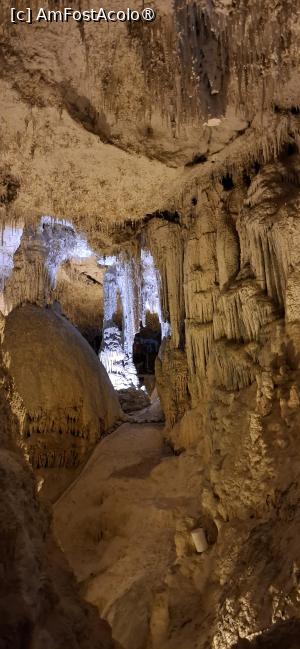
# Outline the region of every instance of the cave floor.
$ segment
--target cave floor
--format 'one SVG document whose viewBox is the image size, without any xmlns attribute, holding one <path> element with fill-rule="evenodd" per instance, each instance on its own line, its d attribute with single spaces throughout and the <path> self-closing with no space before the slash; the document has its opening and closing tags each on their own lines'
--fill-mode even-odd
<svg viewBox="0 0 300 649">
<path fill-rule="evenodd" d="M 144 649 L 147 645 L 149 634 L 149 619 L 159 599 L 158 631 L 156 621 L 152 621 L 152 634 L 158 633 L 163 647 L 167 613 L 163 603 L 165 595 L 171 586 L 173 615 L 184 625 L 190 621 L 193 609 L 199 607 L 199 593 L 193 582 L 192 576 L 202 559 L 196 554 L 189 558 L 185 566 L 185 575 L 181 574 L 176 555 L 175 535 L 179 525 L 190 516 L 196 519 L 199 514 L 201 482 L 201 472 L 197 455 L 187 452 L 177 458 L 165 442 L 163 424 L 124 423 L 98 445 L 80 474 L 57 502 L 54 507 L 54 525 L 55 533 L 79 582 L 85 598 L 97 606 L 101 614 L 111 624 L 114 636 L 125 649 Z M 186 594 L 183 600 L 182 591 Z"/>
</svg>

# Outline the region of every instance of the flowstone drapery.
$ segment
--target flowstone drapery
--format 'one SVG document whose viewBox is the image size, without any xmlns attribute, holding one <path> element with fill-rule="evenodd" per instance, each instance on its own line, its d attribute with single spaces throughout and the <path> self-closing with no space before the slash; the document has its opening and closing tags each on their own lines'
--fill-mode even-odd
<svg viewBox="0 0 300 649">
<path fill-rule="evenodd" d="M 102 435 L 112 427 L 120 416 L 119 402 L 105 370 L 94 352 L 75 327 L 52 308 L 42 308 L 28 304 L 12 311 L 5 320 L 2 344 L 8 371 L 14 382 L 15 396 L 15 412 L 18 420 L 20 437 L 19 442 L 32 466 L 36 469 L 43 468 L 74 468 L 83 461 L 90 449 L 94 447 Z"/>
</svg>

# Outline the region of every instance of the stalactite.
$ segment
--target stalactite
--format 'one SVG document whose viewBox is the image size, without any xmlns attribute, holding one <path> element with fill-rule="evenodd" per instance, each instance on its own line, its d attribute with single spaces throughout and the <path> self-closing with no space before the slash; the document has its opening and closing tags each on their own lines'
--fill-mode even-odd
<svg viewBox="0 0 300 649">
<path fill-rule="evenodd" d="M 245 243 L 247 247 L 242 251 L 242 255 L 245 260 L 249 258 L 252 269 L 262 289 L 265 290 L 271 299 L 281 306 L 284 306 L 284 299 L 290 263 L 290 247 L 288 244 L 288 238 L 289 234 L 287 230 L 278 220 L 270 223 L 269 219 L 252 219 L 243 217 L 242 223 L 246 233 Z"/>
<path fill-rule="evenodd" d="M 192 402 L 194 406 L 202 394 L 205 377 L 213 340 L 213 330 L 212 323 L 202 324 L 194 321 L 186 321 L 186 346 L 187 360 L 189 372 L 189 390 L 192 396 Z"/>
<path fill-rule="evenodd" d="M 161 327 L 162 340 L 170 334 L 170 326 L 168 322 L 164 320 L 161 302 L 161 296 L 162 290 L 160 274 L 154 263 L 154 260 L 151 253 L 147 250 L 142 249 L 141 254 L 141 320 L 144 327 L 146 323 L 146 313 L 157 314 Z"/>
<path fill-rule="evenodd" d="M 211 354 L 208 372 L 208 376 L 210 383 L 217 386 L 221 386 L 227 390 L 241 390 L 252 384 L 255 380 L 258 369 L 257 365 L 253 362 L 253 349 L 251 348 L 250 353 L 247 353 L 247 346 L 220 341 L 213 346 L 213 350 Z"/>
<path fill-rule="evenodd" d="M 171 329 L 171 336 L 175 347 L 179 347 L 181 342 L 182 334 L 182 323 L 184 319 L 185 307 L 184 309 L 183 280 L 183 248 L 180 236 L 180 228 L 175 224 L 168 222 L 162 222 L 158 219 L 152 219 L 147 226 L 145 233 L 145 237 L 147 242 L 147 246 L 151 251 L 155 263 L 160 273 L 161 281 L 161 289 L 162 311 L 164 321 L 169 322 Z"/>
<path fill-rule="evenodd" d="M 137 258 L 126 253 L 117 256 L 100 259 L 100 263 L 107 266 L 104 281 L 104 312 L 103 337 L 100 355 L 100 359 L 106 368 L 115 388 L 121 390 L 140 387 L 136 369 L 133 362 L 133 349 L 134 339 L 140 328 L 140 324 L 145 322 L 147 311 L 158 315 L 162 330 L 162 337 L 168 336 L 169 328 L 168 323 L 163 320 L 160 293 L 160 280 L 158 272 L 155 268 L 152 256 L 149 251 L 142 250 Z M 113 317 L 117 310 L 117 298 L 119 294 L 122 307 L 122 333 L 114 322 Z"/>
<path fill-rule="evenodd" d="M 92 253 L 84 237 L 77 234 L 70 222 L 57 220 L 50 217 L 42 217 L 38 226 L 28 226 L 15 230 L 9 240 L 5 241 L 7 261 L 0 280 L 2 288 L 1 300 L 3 312 L 7 313 L 17 305 L 27 302 L 36 303 L 42 305 L 49 301 L 51 292 L 55 287 L 57 272 L 59 267 L 64 261 L 73 257 L 84 258 L 90 257 Z"/>
<path fill-rule="evenodd" d="M 117 311 L 118 291 L 118 276 L 117 259 L 114 257 L 109 257 L 99 261 L 107 266 L 104 278 L 104 283 L 103 287 L 104 299 L 103 334 L 100 355 L 100 359 L 106 369 L 113 384 L 116 389 L 122 389 L 130 387 L 130 379 L 126 376 L 125 369 L 126 356 L 124 348 L 123 336 L 113 318 Z"/>
<path fill-rule="evenodd" d="M 248 280 L 234 286 L 224 293 L 220 295 L 213 318 L 214 339 L 217 340 L 225 337 L 229 340 L 238 341 L 242 340 L 245 342 L 257 340 L 260 334 L 261 328 L 278 317 L 278 309 L 274 303 L 262 292 L 256 282 Z"/>
<path fill-rule="evenodd" d="M 219 292 L 218 288 L 213 289 L 201 290 L 201 282 L 196 278 L 191 278 L 185 282 L 185 294 L 186 314 L 188 319 L 199 319 L 199 323 L 207 323 L 212 322 L 214 313 L 216 309 Z"/>
</svg>

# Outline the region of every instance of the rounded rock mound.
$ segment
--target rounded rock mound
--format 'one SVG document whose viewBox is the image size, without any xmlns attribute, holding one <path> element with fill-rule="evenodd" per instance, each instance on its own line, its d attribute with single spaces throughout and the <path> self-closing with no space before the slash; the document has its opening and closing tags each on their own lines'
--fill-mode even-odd
<svg viewBox="0 0 300 649">
<path fill-rule="evenodd" d="M 105 369 L 92 349 L 76 328 L 70 322 L 50 308 L 41 308 L 29 304 L 13 310 L 6 319 L 3 335 L 3 348 L 5 364 L 13 380 L 15 389 L 14 409 L 17 413 L 20 423 L 21 443 L 33 468 L 70 467 L 77 466 L 86 454 L 96 443 L 102 434 L 110 428 L 120 417 L 121 412 L 118 399 Z"/>
</svg>

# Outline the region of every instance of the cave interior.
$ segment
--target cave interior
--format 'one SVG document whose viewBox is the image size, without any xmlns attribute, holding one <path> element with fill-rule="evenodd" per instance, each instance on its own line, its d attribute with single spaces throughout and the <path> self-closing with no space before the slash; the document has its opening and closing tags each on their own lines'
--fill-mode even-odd
<svg viewBox="0 0 300 649">
<path fill-rule="evenodd" d="M 0 508 L 0 649 L 288 649 L 300 649 L 300 153 L 300 0 L 183 0 L 153 0 L 155 20 L 121 20 L 110 23 L 79 20 L 83 2 L 74 0 L 70 19 L 36 20 L 38 1 L 31 0 L 32 22 L 12 21 L 9 0 L 2 0 L 0 10 Z M 45 7 L 59 16 L 66 4 L 61 0 L 45 0 Z M 111 11 L 125 11 L 124 3 L 111 0 Z M 132 0 L 131 9 L 142 13 L 144 2 Z"/>
</svg>

